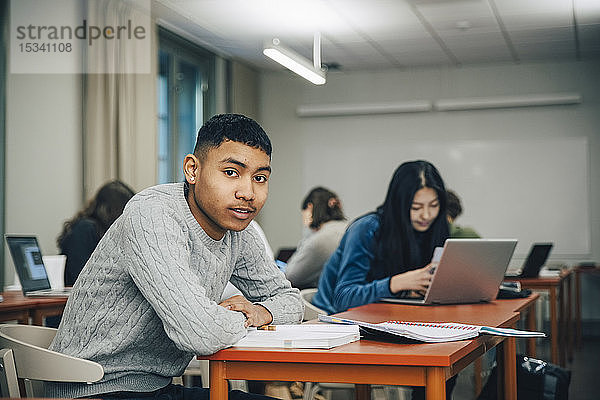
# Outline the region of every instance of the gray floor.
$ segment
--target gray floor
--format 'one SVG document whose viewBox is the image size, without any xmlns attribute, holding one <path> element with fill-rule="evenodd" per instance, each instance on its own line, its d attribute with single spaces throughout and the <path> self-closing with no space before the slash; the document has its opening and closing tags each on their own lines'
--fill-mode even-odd
<svg viewBox="0 0 600 400">
<path fill-rule="evenodd" d="M 569 388 L 569 400 L 595 400 L 600 399 L 600 375 L 598 371 L 600 367 L 600 337 L 594 338 L 584 338 L 581 348 L 575 350 L 572 361 L 565 367 L 572 371 L 571 382 Z M 475 398 L 472 382 L 472 368 L 468 368 L 459 374 L 458 382 L 453 392 L 453 400 L 471 400 Z M 550 351 L 549 340 L 540 340 L 537 346 L 537 358 L 548 361 L 550 358 Z M 410 395 L 383 393 L 376 391 L 373 395 L 374 400 L 397 400 L 410 399 Z M 353 392 L 348 392 L 340 391 L 332 393 L 331 400 L 353 399 Z"/>
<path fill-rule="evenodd" d="M 571 382 L 569 388 L 569 400 L 595 400 L 600 399 L 600 376 L 598 372 L 600 365 L 600 337 L 594 338 L 584 338 L 581 348 L 575 350 L 572 361 L 567 364 L 566 368 L 571 370 Z M 459 381 L 453 393 L 453 400 L 468 400 L 474 398 L 473 389 L 469 375 L 469 368 L 459 376 Z M 540 340 L 537 345 L 537 358 L 547 361 L 550 360 L 550 351 L 549 340 Z"/>
<path fill-rule="evenodd" d="M 600 376 L 598 372 L 600 364 L 600 338 L 588 339 L 584 340 L 582 347 L 575 352 L 573 361 L 567 366 L 572 372 L 572 378 L 569 393 L 570 395 L 569 400 L 595 400 L 600 398 Z"/>
</svg>

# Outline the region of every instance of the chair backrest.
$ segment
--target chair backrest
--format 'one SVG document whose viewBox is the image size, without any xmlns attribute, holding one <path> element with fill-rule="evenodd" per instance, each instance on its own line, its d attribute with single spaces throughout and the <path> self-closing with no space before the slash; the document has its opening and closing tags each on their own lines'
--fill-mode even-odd
<svg viewBox="0 0 600 400">
<path fill-rule="evenodd" d="M 0 397 L 5 398 L 16 398 L 20 397 L 20 393 L 13 353 L 11 349 L 0 349 Z"/>
<path fill-rule="evenodd" d="M 327 314 L 325 311 L 313 305 L 311 301 L 314 296 L 318 290 L 317 288 L 308 288 L 300 291 L 300 292 L 305 308 L 303 320 L 306 321 L 310 320 L 317 319 L 319 314 Z"/>
<path fill-rule="evenodd" d="M 0 349 L 12 349 L 17 377 L 21 379 L 41 381 L 74 382 L 95 382 L 101 379 L 104 375 L 103 367 L 97 363 L 59 353 L 47 349 L 56 334 L 56 329 L 30 325 L 0 324 Z M 27 396 L 40 395 L 28 391 Z M 25 385 L 28 389 L 33 386 Z"/>
</svg>

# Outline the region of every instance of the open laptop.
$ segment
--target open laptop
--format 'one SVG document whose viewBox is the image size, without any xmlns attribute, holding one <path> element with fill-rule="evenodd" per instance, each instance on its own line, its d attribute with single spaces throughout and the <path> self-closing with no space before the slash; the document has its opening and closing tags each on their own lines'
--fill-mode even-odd
<svg viewBox="0 0 600 400">
<path fill-rule="evenodd" d="M 5 235 L 16 271 L 21 283 L 23 295 L 33 297 L 63 297 L 70 295 L 70 289 L 52 290 L 46 269 L 43 262 L 41 251 L 36 236 L 29 236 Z"/>
<path fill-rule="evenodd" d="M 538 277 L 541 269 L 546 262 L 554 243 L 534 243 L 531 248 L 529 253 L 519 273 L 512 274 L 507 272 L 506 277 L 517 278 L 533 278 Z"/>
<path fill-rule="evenodd" d="M 491 301 L 495 299 L 517 243 L 517 239 L 448 239 L 445 243 L 439 262 L 433 273 L 433 277 L 427 292 L 423 298 L 386 298 L 381 301 L 407 304 L 424 305 L 474 303 Z"/>
</svg>

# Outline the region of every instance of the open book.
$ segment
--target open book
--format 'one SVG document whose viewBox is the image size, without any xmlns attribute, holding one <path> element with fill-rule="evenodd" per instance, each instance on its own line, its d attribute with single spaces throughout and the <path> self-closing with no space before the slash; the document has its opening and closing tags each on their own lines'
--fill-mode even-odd
<svg viewBox="0 0 600 400">
<path fill-rule="evenodd" d="M 302 325 L 268 325 L 265 329 L 249 328 L 246 336 L 233 345 L 235 346 L 256 347 L 310 348 L 322 348 L 326 349 L 359 340 L 360 339 L 359 326 L 352 325 L 300 324 Z"/>
<path fill-rule="evenodd" d="M 520 337 L 544 337 L 545 333 L 503 328 L 498 328 L 476 325 L 471 325 L 455 323 L 417 322 L 395 321 L 389 321 L 376 324 L 346 319 L 330 316 L 320 315 L 319 320 L 325 322 L 337 324 L 345 324 L 358 325 L 367 332 L 372 334 L 379 332 L 403 337 L 424 342 L 442 342 L 464 340 L 476 337 L 480 334 L 487 334 L 503 336 Z"/>
</svg>

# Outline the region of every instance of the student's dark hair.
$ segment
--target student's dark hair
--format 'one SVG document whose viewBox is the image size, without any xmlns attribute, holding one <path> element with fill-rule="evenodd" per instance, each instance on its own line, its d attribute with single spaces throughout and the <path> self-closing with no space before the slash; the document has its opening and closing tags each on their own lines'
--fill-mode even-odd
<svg viewBox="0 0 600 400">
<path fill-rule="evenodd" d="M 100 239 L 113 222 L 121 215 L 126 204 L 133 197 L 135 193 L 129 186 L 118 180 L 114 180 L 103 185 L 92 199 L 88 202 L 86 206 L 71 219 L 64 223 L 63 229 L 57 240 L 58 247 L 61 248 L 62 241 L 71 231 L 74 224 L 82 218 L 88 218 L 93 220 L 96 225 L 98 234 Z"/>
<path fill-rule="evenodd" d="M 447 214 L 453 221 L 462 214 L 462 207 L 460 199 L 456 194 L 456 193 L 451 190 L 447 190 L 446 195 L 447 193 Z"/>
<path fill-rule="evenodd" d="M 309 203 L 312 204 L 312 220 L 310 227 L 317 230 L 323 223 L 333 220 L 342 220 L 346 219 L 342 210 L 340 201 L 337 195 L 333 192 L 323 187 L 314 187 L 304 199 L 300 208 L 303 210 L 307 209 Z"/>
<path fill-rule="evenodd" d="M 431 163 L 421 160 L 403 163 L 397 168 L 392 177 L 384 203 L 377 209 L 376 213 L 380 219 L 380 226 L 376 235 L 375 256 L 369 274 L 371 280 L 380 279 L 391 276 L 424 266 L 429 262 L 436 246 L 442 246 L 449 235 L 449 231 L 446 216 L 446 192 L 444 183 L 438 171 Z M 422 233 L 415 231 L 410 220 L 410 211 L 414 197 L 417 191 L 426 187 L 434 189 L 437 193 L 440 206 L 439 214 L 427 231 Z"/>
<path fill-rule="evenodd" d="M 228 140 L 245 144 L 251 147 L 264 151 L 270 158 L 272 150 L 270 139 L 260 125 L 252 119 L 239 114 L 220 114 L 212 117 L 199 129 L 194 150 L 194 154 L 204 156 L 208 149 L 220 146 L 224 141 Z"/>
</svg>

